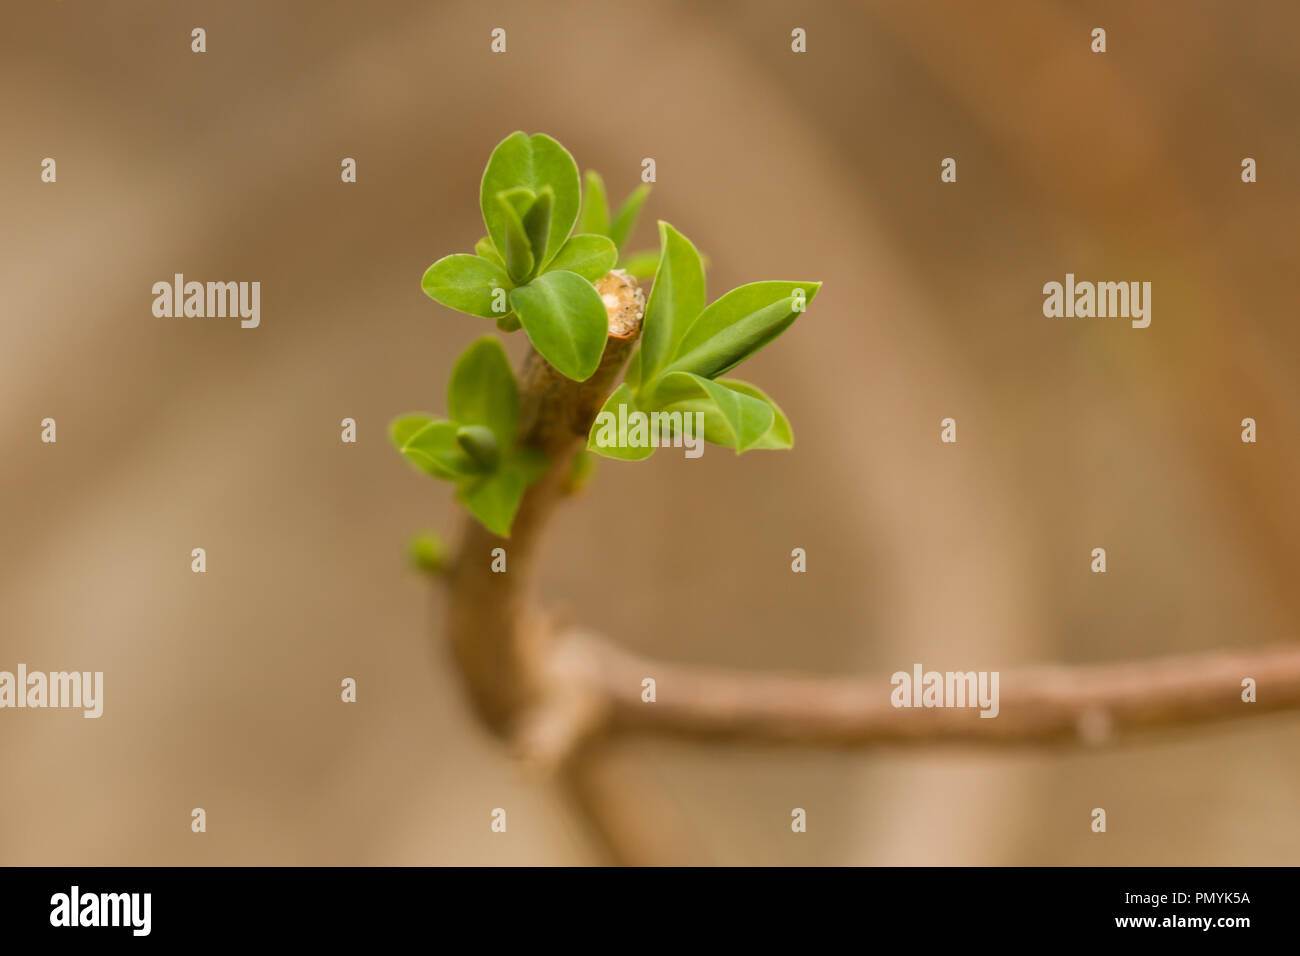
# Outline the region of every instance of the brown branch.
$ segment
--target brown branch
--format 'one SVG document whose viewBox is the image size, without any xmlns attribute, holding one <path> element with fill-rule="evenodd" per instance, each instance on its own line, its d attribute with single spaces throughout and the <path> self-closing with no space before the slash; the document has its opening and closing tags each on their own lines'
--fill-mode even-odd
<svg viewBox="0 0 1300 956">
<path fill-rule="evenodd" d="M 608 307 L 610 333 L 600 367 L 587 382 L 572 382 L 531 351 L 520 374 L 522 441 L 547 453 L 551 467 L 525 494 L 508 540 L 469 520 L 456 556 L 449 566 L 448 635 L 476 712 L 528 765 L 556 771 L 606 848 L 620 862 L 684 862 L 700 851 L 668 804 L 647 782 L 628 783 L 628 771 L 612 765 L 610 747 L 620 736 L 643 735 L 845 748 L 892 744 L 1108 744 L 1130 739 L 1133 734 L 1300 708 L 1300 647 L 1292 645 L 1254 651 L 1085 667 L 1039 667 L 999 674 L 999 716 L 983 719 L 976 708 L 895 708 L 889 678 L 788 676 L 710 670 L 640 659 L 605 642 L 578 634 L 561 638 L 536 601 L 536 568 L 544 523 L 566 492 L 569 471 L 605 398 L 612 391 L 639 335 L 645 299 L 633 278 L 615 271 L 596 284 Z M 1257 682 L 1258 703 L 1243 703 L 1241 681 L 1249 676 Z M 506 549 L 507 573 L 492 572 L 492 552 Z M 642 680 L 656 680 L 656 702 L 642 702 Z"/>
<path fill-rule="evenodd" d="M 585 383 L 568 380 L 531 349 L 519 376 L 521 442 L 544 451 L 550 462 L 548 470 L 524 495 L 509 539 L 499 538 L 468 518 L 458 550 L 448 569 L 448 631 L 453 653 L 476 711 L 492 731 L 508 740 L 525 763 L 536 768 L 561 769 L 561 779 L 603 848 L 617 862 L 654 862 L 653 845 L 689 847 L 689 839 L 669 835 L 680 830 L 650 786 L 630 790 L 624 777 L 609 770 L 606 754 L 593 746 L 579 746 L 594 735 L 603 717 L 603 704 L 578 677 L 584 668 L 555 643 L 555 629 L 536 603 L 536 570 L 542 530 L 556 505 L 566 494 L 568 476 L 601 406 L 616 384 L 640 331 L 646 300 L 634 277 L 614 271 L 595 284 L 607 306 L 609 335 L 599 368 Z M 661 809 L 657 836 L 647 840 L 645 814 L 657 803 Z M 492 551 L 506 549 L 506 573 L 492 572 Z"/>
<path fill-rule="evenodd" d="M 568 380 L 531 349 L 520 374 L 520 442 L 543 451 L 551 463 L 546 473 L 525 492 L 508 539 L 500 538 L 468 518 L 458 552 L 447 573 L 450 590 L 448 630 L 453 650 L 477 711 L 493 731 L 506 736 L 517 732 L 522 721 L 552 705 L 571 708 L 567 699 L 574 689 L 562 684 L 549 660 L 552 630 L 535 601 L 537 555 L 543 527 L 557 503 L 564 497 L 566 479 L 602 404 L 615 385 L 639 334 L 645 299 L 634 278 L 612 271 L 596 284 L 609 312 L 609 338 L 598 370 L 584 383 Z M 497 547 L 506 550 L 506 573 L 492 572 L 492 553 Z"/>
<path fill-rule="evenodd" d="M 661 788 L 639 756 L 628 752 L 628 748 L 602 740 L 583 745 L 567 764 L 561 778 L 567 792 L 577 805 L 596 839 L 608 856 L 617 863 L 647 866 L 670 865 L 680 866 L 707 865 L 713 862 L 702 841 L 671 800 L 666 799 Z"/>
<path fill-rule="evenodd" d="M 618 732 L 691 738 L 846 748 L 891 744 L 1115 744 L 1138 733 L 1300 709 L 1300 645 L 1283 645 L 1252 651 L 1216 653 L 1119 664 L 1034 667 L 999 674 L 998 716 L 986 719 L 973 707 L 894 707 L 890 678 L 789 676 L 713 670 L 641 660 L 597 639 L 578 636 L 568 654 L 587 660 L 586 679 L 606 704 L 610 728 Z M 642 679 L 656 680 L 656 702 L 642 702 Z M 1243 702 L 1243 678 L 1255 679 L 1257 701 Z"/>
</svg>

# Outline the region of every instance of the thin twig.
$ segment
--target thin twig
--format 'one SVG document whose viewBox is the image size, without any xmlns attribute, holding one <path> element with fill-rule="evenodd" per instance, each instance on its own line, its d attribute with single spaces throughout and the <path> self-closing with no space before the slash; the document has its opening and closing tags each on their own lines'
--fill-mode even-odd
<svg viewBox="0 0 1300 956">
<path fill-rule="evenodd" d="M 580 810 L 583 818 L 609 858 L 619 864 L 648 866 L 675 865 L 679 866 L 706 865 L 712 862 L 703 843 L 672 801 L 665 798 L 662 788 L 643 761 L 623 747 L 602 740 L 582 745 L 560 775 L 565 788 Z"/>
<path fill-rule="evenodd" d="M 890 744 L 923 745 L 950 743 L 1002 745 L 1061 744 L 1109 745 L 1129 740 L 1134 734 L 1300 709 L 1300 645 L 1282 645 L 1251 651 L 1215 653 L 1118 664 L 1036 667 L 999 673 L 998 716 L 982 718 L 977 707 L 896 707 L 890 699 L 895 689 L 888 676 L 853 678 L 779 675 L 705 669 L 640 659 L 597 639 L 577 636 L 589 681 L 608 708 L 610 727 L 623 733 L 644 733 L 694 739 L 752 741 L 773 744 L 851 748 Z M 647 677 L 656 681 L 656 701 L 642 701 L 642 681 Z M 1255 680 L 1255 702 L 1243 701 L 1243 679 Z"/>
</svg>

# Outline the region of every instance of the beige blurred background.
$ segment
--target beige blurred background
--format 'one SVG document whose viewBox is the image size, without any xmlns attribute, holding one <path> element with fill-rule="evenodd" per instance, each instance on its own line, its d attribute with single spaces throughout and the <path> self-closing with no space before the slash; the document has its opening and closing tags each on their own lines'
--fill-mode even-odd
<svg viewBox="0 0 1300 956">
<path fill-rule="evenodd" d="M 1295 3 L 835 2 L 437 3 L 141 2 L 108 6 L 67 0 L 14 6 L 0 40 L 0 275 L 0 668 L 104 670 L 105 716 L 30 710 L 0 712 L 0 864 L 577 864 L 603 859 L 559 791 L 525 777 L 471 718 L 439 639 L 442 604 L 403 559 L 411 532 L 455 527 L 449 493 L 400 462 L 384 435 L 398 412 L 440 411 L 453 357 L 487 325 L 436 306 L 418 288 L 424 267 L 481 236 L 476 186 L 490 147 L 515 128 L 554 134 L 621 197 L 653 156 L 659 178 L 634 246 L 654 243 L 653 218 L 671 220 L 712 258 L 711 294 L 759 278 L 819 278 L 827 284 L 806 318 L 746 369 L 790 414 L 798 440 L 794 452 L 605 464 L 585 499 L 565 507 L 548 542 L 547 590 L 627 647 L 677 660 L 829 673 L 888 673 L 903 667 L 1003 669 L 1039 662 L 1092 662 L 1296 639 L 1300 516 L 1295 500 L 1300 403 L 1293 234 L 1300 201 Z M 641 744 L 628 753 L 689 821 L 701 858 L 730 863 L 1300 864 L 1300 719 L 1280 715 L 1106 752 L 806 752 Z M 1070 270 L 1083 279 L 1153 281 L 1153 324 L 1043 318 L 1041 286 Z M 152 317 L 150 285 L 178 271 L 195 280 L 260 280 L 263 323 Z M 603 571 L 616 560 L 635 584 L 611 591 Z M 1107 547 L 1110 573 L 1089 574 L 1089 550 Z M 959 420 L 958 446 L 938 443 L 942 417 Z M 790 833 L 790 807 L 809 810 L 808 834 Z M 339 443 L 342 417 L 359 421 L 359 444 Z M 1107 28 L 1109 53 L 1088 52 L 1092 27 Z M 358 159 L 359 183 L 339 183 L 342 157 Z M 508 834 L 489 832 L 491 808 L 508 808 Z M 357 678 L 358 704 L 338 702 L 342 677 Z M 1239 442 L 1244 416 L 1259 420 L 1259 444 Z M 1089 832 L 1094 806 L 1108 808 L 1109 833 Z M 487 52 L 495 26 L 507 28 L 508 54 Z M 1259 183 L 1240 183 L 1243 156 L 1258 159 Z M 43 417 L 58 419 L 58 444 L 38 441 Z M 794 546 L 808 549 L 808 574 L 789 573 Z M 945 156 L 958 159 L 958 184 L 938 182 Z M 58 184 L 38 181 L 44 156 L 58 160 Z M 190 573 L 191 548 L 207 548 L 208 573 Z M 208 53 L 190 53 L 192 27 L 207 29 Z M 794 26 L 808 30 L 808 53 L 789 52 Z M 208 833 L 190 833 L 192 807 L 208 811 Z"/>
</svg>

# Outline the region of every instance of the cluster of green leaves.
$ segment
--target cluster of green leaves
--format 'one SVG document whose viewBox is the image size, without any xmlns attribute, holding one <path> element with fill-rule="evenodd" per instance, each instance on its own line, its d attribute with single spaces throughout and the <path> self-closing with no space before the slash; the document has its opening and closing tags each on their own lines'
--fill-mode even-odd
<svg viewBox="0 0 1300 956">
<path fill-rule="evenodd" d="M 516 443 L 519 405 L 517 383 L 501 343 L 493 336 L 486 336 L 473 342 L 457 361 L 449 383 L 447 401 L 449 419 L 438 419 L 422 414 L 407 414 L 390 425 L 390 437 L 400 453 L 422 471 L 456 485 L 458 499 L 482 524 L 495 534 L 507 536 L 525 489 L 546 470 L 546 457 L 537 450 Z"/>
<path fill-rule="evenodd" d="M 601 179 L 590 173 L 581 229 L 572 235 L 582 202 L 578 166 L 565 148 L 547 135 L 515 132 L 500 143 L 492 152 L 480 185 L 480 206 L 487 233 L 476 245 L 475 254 L 451 254 L 432 264 L 423 276 L 422 287 L 429 296 L 455 310 L 496 320 L 504 332 L 523 328 L 534 348 L 563 375 L 578 381 L 588 379 L 598 366 L 607 336 L 607 312 L 592 283 L 617 265 L 621 248 L 633 227 L 649 189 L 636 191 L 610 221 Z"/>
<path fill-rule="evenodd" d="M 536 351 L 567 378 L 583 382 L 596 371 L 608 337 L 607 311 L 593 283 L 617 265 L 644 276 L 653 256 L 654 278 L 643 322 L 641 341 L 624 380 L 602 409 L 617 414 L 620 403 L 630 411 L 703 414 L 704 440 L 736 450 L 791 448 L 793 437 L 789 422 L 774 401 L 753 384 L 722 376 L 784 332 L 812 301 L 820 282 L 757 282 L 735 288 L 706 306 L 705 261 L 688 239 L 664 221 L 659 223 L 660 251 L 625 256 L 623 251 L 650 189 L 639 186 L 611 216 L 601 176 L 588 171 L 584 196 L 574 158 L 551 137 L 515 132 L 494 149 L 482 179 L 479 202 L 487 232 L 473 255 L 457 254 L 438 260 L 425 272 L 421 286 L 432 298 L 458 311 L 496 320 L 504 332 L 523 328 Z M 403 416 L 391 425 L 391 437 L 401 454 L 427 474 L 456 484 L 458 500 L 491 532 L 507 537 L 524 492 L 548 467 L 541 451 L 518 444 L 519 389 L 499 340 L 489 335 L 474 342 L 458 360 L 449 383 L 446 420 L 419 413 Z M 605 457 L 634 460 L 649 457 L 654 448 L 623 448 L 598 443 L 594 426 L 587 447 Z M 425 566 L 439 563 L 427 542 L 416 550 Z M 575 486 L 584 481 L 591 461 L 584 455 L 572 479 Z"/>
<path fill-rule="evenodd" d="M 754 385 L 737 379 L 719 377 L 775 339 L 808 307 L 821 283 L 773 281 L 751 283 L 731 290 L 707 306 L 703 260 L 692 243 L 669 224 L 660 221 L 660 258 L 644 319 L 640 348 L 631 361 L 624 383 L 608 398 L 603 410 L 617 415 L 619 405 L 626 405 L 629 411 L 704 414 L 704 440 L 742 452 L 754 448 L 779 449 L 792 447 L 793 437 L 789 422 L 776 403 Z M 589 435 L 588 449 L 610 458 L 637 460 L 649 457 L 655 448 L 610 446 L 597 443 L 598 422 Z"/>
</svg>

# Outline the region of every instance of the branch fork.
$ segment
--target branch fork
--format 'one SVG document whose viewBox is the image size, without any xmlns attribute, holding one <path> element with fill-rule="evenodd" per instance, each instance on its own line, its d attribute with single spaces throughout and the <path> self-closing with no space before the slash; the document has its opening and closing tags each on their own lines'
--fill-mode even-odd
<svg viewBox="0 0 1300 956">
<path fill-rule="evenodd" d="M 634 277 L 613 270 L 595 284 L 608 310 L 609 335 L 598 370 L 584 383 L 567 379 L 531 350 L 519 374 L 521 441 L 546 453 L 550 469 L 525 493 L 508 539 L 498 537 L 469 519 L 445 579 L 450 593 L 447 628 L 453 654 L 477 713 L 490 730 L 507 741 L 525 765 L 547 772 L 560 771 L 612 850 L 635 843 L 639 858 L 654 851 L 609 796 L 611 782 L 599 766 L 610 740 L 635 735 L 843 748 L 885 745 L 1113 745 L 1143 733 L 1300 708 L 1300 645 L 1288 644 L 1259 650 L 1085 667 L 1039 666 L 1001 674 L 1000 715 L 990 720 L 967 708 L 901 709 L 891 706 L 889 678 L 788 676 L 703 669 L 640 659 L 591 634 L 561 630 L 537 601 L 535 572 L 545 523 L 567 492 L 567 476 L 604 401 L 613 390 L 640 334 L 646 300 Z M 642 815 L 666 812 L 653 801 L 625 792 L 626 802 Z M 650 704 L 641 700 L 641 680 L 655 677 L 660 699 Z M 507 549 L 507 573 L 490 571 L 494 548 Z M 1256 680 L 1258 702 L 1242 701 L 1243 679 Z"/>
</svg>

